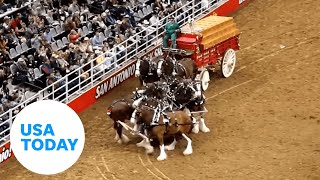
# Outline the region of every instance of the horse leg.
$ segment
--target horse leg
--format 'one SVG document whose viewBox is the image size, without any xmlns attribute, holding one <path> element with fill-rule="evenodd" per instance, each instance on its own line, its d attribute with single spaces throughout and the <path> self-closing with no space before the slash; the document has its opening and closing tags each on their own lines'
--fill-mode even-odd
<svg viewBox="0 0 320 180">
<path fill-rule="evenodd" d="M 119 123 L 118 125 L 117 130 L 118 137 L 120 137 L 117 142 L 120 144 L 125 143 L 125 144 L 129 142 L 129 138 L 124 134 L 122 132 L 122 127 Z"/>
<path fill-rule="evenodd" d="M 154 148 L 151 144 L 149 139 L 145 139 L 143 140 L 139 143 L 137 143 L 137 145 L 139 148 L 138 144 L 142 146 L 139 147 L 144 147 L 146 151 L 145 150 L 146 154 L 152 154 L 154 152 Z M 140 144 L 141 143 L 143 144 Z"/>
<path fill-rule="evenodd" d="M 196 118 L 192 116 L 192 122 L 194 125 L 193 129 L 192 130 L 193 133 L 197 134 L 199 131 L 199 123 L 198 123 Z"/>
<path fill-rule="evenodd" d="M 210 130 L 206 125 L 203 117 L 201 117 L 199 123 L 199 127 L 201 131 L 205 133 L 210 132 Z"/>
<path fill-rule="evenodd" d="M 182 136 L 186 139 L 188 143 L 186 148 L 184 152 L 182 153 L 185 155 L 189 155 L 193 153 L 192 144 L 192 142 L 190 138 L 188 137 L 183 133 L 182 132 Z"/>
<path fill-rule="evenodd" d="M 149 143 L 147 139 L 143 139 L 141 142 L 137 143 L 136 144 L 137 147 L 144 147 L 146 150 L 147 151 L 151 152 L 152 151 L 153 153 L 153 150 L 147 150 L 151 148 L 149 147 L 150 143 L 150 141 Z M 140 125 L 135 124 L 134 126 L 134 130 L 135 132 L 139 131 L 139 130 L 142 125 L 138 126 Z"/>
<path fill-rule="evenodd" d="M 171 144 L 164 147 L 166 151 L 167 150 L 170 151 L 175 149 L 175 146 L 177 143 L 175 136 L 174 139 L 172 143 Z"/>
<path fill-rule="evenodd" d="M 163 134 L 158 134 L 157 137 L 159 141 L 160 154 L 157 158 L 158 161 L 161 161 L 167 159 L 167 154 L 165 152 L 165 148 L 164 143 Z"/>
<path fill-rule="evenodd" d="M 119 136 L 117 129 L 118 129 L 118 123 L 116 122 L 114 122 L 114 126 L 115 132 L 116 134 L 114 139 L 117 141 L 120 139 Z"/>
<path fill-rule="evenodd" d="M 151 144 L 149 138 L 145 139 L 144 138 L 141 142 L 136 144 L 138 147 L 144 147 L 146 152 L 146 154 L 152 154 L 154 152 L 154 148 Z M 147 131 L 145 128 L 144 133 L 147 137 Z"/>
</svg>

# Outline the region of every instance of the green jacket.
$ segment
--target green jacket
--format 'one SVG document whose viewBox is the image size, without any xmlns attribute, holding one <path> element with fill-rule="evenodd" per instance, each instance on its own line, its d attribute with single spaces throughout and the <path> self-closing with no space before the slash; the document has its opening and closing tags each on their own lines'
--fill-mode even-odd
<svg viewBox="0 0 320 180">
<path fill-rule="evenodd" d="M 165 26 L 165 28 L 166 32 L 170 34 L 175 33 L 175 31 L 179 29 L 179 27 L 180 29 L 179 24 L 175 23 L 171 24 L 169 21 Z"/>
</svg>

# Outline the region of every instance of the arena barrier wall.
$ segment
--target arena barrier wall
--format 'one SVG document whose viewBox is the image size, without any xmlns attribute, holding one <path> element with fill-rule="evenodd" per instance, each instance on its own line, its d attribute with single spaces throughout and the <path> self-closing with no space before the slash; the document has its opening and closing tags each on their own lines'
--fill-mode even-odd
<svg viewBox="0 0 320 180">
<path fill-rule="evenodd" d="M 122 45 L 128 48 L 134 48 L 133 52 L 127 52 L 127 49 L 120 51 L 125 54 L 120 58 L 116 57 L 115 52 L 111 52 L 112 64 L 106 62 L 110 60 L 110 55 L 106 54 L 99 55 L 97 58 L 92 60 L 76 70 L 72 73 L 84 74 L 81 70 L 84 66 L 91 66 L 86 72 L 91 74 L 91 77 L 80 83 L 80 76 L 75 79 L 69 80 L 68 75 L 50 86 L 37 93 L 36 94 L 0 116 L 1 119 L 6 119 L 4 122 L 0 123 L 0 127 L 6 125 L 9 127 L 0 132 L 0 165 L 9 160 L 14 155 L 10 147 L 9 133 L 12 121 L 17 114 L 17 110 L 23 108 L 33 101 L 37 100 L 52 99 L 66 103 L 70 107 L 78 113 L 80 113 L 93 104 L 100 98 L 104 96 L 114 89 L 120 84 L 132 77 L 134 77 L 136 57 L 142 58 L 146 56 L 156 56 L 161 54 L 161 50 L 156 48 L 161 44 L 163 32 L 159 32 L 163 27 L 169 16 L 184 17 L 178 21 L 182 25 L 186 24 L 189 18 L 197 20 L 210 15 L 215 14 L 222 16 L 226 16 L 235 11 L 249 2 L 249 0 L 209 0 L 209 8 L 201 8 L 201 2 L 197 4 L 190 2 L 184 5 L 181 9 L 191 7 L 187 9 L 184 9 L 182 14 L 177 12 L 177 11 L 159 21 L 163 24 L 161 25 L 156 25 L 156 31 L 146 34 L 148 39 L 148 35 L 154 34 L 155 36 L 141 45 L 136 42 L 128 44 L 131 39 L 127 40 L 118 46 L 119 47 Z M 53 86 L 61 81 L 65 81 L 65 85 L 69 83 L 79 82 L 72 86 L 65 86 L 54 89 Z M 143 31 L 133 36 L 136 40 L 144 31 Z M 59 90 L 63 92 L 57 94 Z M 99 61 L 101 63 L 93 63 Z"/>
</svg>

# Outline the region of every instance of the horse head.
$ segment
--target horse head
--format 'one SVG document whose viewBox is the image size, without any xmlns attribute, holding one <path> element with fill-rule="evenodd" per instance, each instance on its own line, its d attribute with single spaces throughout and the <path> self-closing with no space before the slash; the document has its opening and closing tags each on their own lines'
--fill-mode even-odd
<svg viewBox="0 0 320 180">
<path fill-rule="evenodd" d="M 164 75 L 170 76 L 175 74 L 172 73 L 174 72 L 175 64 L 175 60 L 169 57 L 168 57 L 164 59 L 161 59 L 158 63 L 157 73 L 159 77 L 163 74 Z"/>
<path fill-rule="evenodd" d="M 189 79 L 187 81 L 187 87 L 191 89 L 193 93 L 193 99 L 202 97 L 202 94 L 201 81 L 197 80 L 193 80 Z"/>
<path fill-rule="evenodd" d="M 175 82 L 176 86 L 175 88 L 174 95 L 177 103 L 178 103 L 181 105 L 185 105 L 194 100 L 195 99 L 202 97 L 202 94 L 200 81 L 194 81 L 190 79 L 184 79 L 182 80 L 178 80 Z"/>
<path fill-rule="evenodd" d="M 149 61 L 144 58 L 145 59 L 138 59 L 136 64 L 135 75 L 137 77 L 145 75 L 147 75 L 148 72 L 150 68 Z"/>
</svg>

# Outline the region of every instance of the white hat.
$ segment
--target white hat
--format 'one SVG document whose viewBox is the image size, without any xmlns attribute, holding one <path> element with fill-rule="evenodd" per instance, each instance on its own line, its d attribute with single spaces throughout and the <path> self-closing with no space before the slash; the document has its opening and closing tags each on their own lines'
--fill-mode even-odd
<svg viewBox="0 0 320 180">
<path fill-rule="evenodd" d="M 106 13 L 109 12 L 109 9 L 106 9 L 105 11 Z"/>
<path fill-rule="evenodd" d="M 118 20 L 115 22 L 120 25 L 122 24 L 122 21 Z"/>
<path fill-rule="evenodd" d="M 145 20 L 144 19 L 143 24 L 148 25 L 149 25 L 149 21 Z"/>
<path fill-rule="evenodd" d="M 6 17 L 5 15 L 4 20 L 9 19 L 10 19 L 7 15 Z"/>
<path fill-rule="evenodd" d="M 89 38 L 87 37 L 85 37 L 84 40 L 85 41 L 89 40 Z"/>
<path fill-rule="evenodd" d="M 23 58 L 19 58 L 18 61 L 19 62 L 24 62 L 24 59 Z"/>
<path fill-rule="evenodd" d="M 102 17 L 106 16 L 106 13 L 104 11 L 101 15 Z"/>
<path fill-rule="evenodd" d="M 123 17 L 127 18 L 131 17 L 127 14 Z"/>
</svg>

